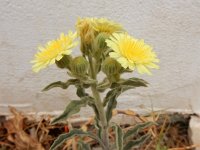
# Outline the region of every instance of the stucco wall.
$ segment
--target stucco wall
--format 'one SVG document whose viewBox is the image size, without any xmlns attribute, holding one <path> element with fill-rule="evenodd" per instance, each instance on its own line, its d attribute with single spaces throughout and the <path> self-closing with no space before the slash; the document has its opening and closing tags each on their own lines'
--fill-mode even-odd
<svg viewBox="0 0 200 150">
<path fill-rule="evenodd" d="M 119 98 L 119 108 L 127 108 L 138 109 L 141 104 L 158 108 L 175 109 L 183 111 L 190 110 L 194 110 L 200 113 L 200 0 L 170 0 L 166 1 L 160 0 L 150 0 L 152 1 L 143 0 L 85 0 L 0 0 L 0 95 L 0 113 L 7 113 L 7 105 L 13 105 L 22 109 L 30 111 L 49 111 L 60 110 L 64 108 L 69 99 L 76 98 L 72 87 L 67 92 L 60 89 L 55 89 L 41 94 L 40 90 L 49 83 L 54 81 L 66 79 L 66 73 L 58 69 L 54 66 L 42 71 L 38 74 L 34 74 L 31 70 L 31 66 L 30 62 L 37 50 L 37 46 L 57 37 L 62 32 L 66 32 L 70 29 L 74 29 L 74 24 L 78 16 L 84 17 L 84 16 L 107 17 L 121 23 L 126 28 L 129 33 L 138 38 L 144 38 L 146 42 L 154 46 L 154 49 L 157 53 L 160 60 L 160 69 L 153 72 L 153 76 L 143 75 L 139 77 L 146 79 L 151 85 L 147 88 L 140 88 L 126 93 Z"/>
</svg>

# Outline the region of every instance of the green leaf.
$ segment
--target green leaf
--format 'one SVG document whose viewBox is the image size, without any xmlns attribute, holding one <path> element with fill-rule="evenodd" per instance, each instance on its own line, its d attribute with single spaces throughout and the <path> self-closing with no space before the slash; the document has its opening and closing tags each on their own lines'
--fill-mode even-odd
<svg viewBox="0 0 200 150">
<path fill-rule="evenodd" d="M 95 115 L 96 116 L 98 120 L 100 120 L 100 116 L 97 108 L 95 104 L 93 99 L 91 98 L 88 102 L 88 104 L 91 108 L 92 106 L 93 111 L 94 109 Z"/>
<path fill-rule="evenodd" d="M 95 113 L 95 119 L 94 117 L 95 121 L 95 126 L 97 130 L 98 133 L 97 134 L 100 139 L 101 137 L 102 132 L 101 134 L 102 130 L 102 128 L 100 124 L 100 117 L 99 112 L 94 102 L 94 99 L 90 99 L 88 102 L 88 104 L 91 108 L 92 106 L 92 108 Z"/>
<path fill-rule="evenodd" d="M 121 75 L 123 73 L 129 73 L 133 72 L 133 70 L 127 69 L 122 68 L 120 71 Z"/>
<path fill-rule="evenodd" d="M 117 93 L 119 90 L 119 88 L 114 88 L 116 89 L 113 89 L 109 91 L 108 92 L 106 95 L 106 96 L 103 101 L 103 106 L 105 107 L 110 100 L 118 96 L 116 95 L 119 93 Z"/>
<path fill-rule="evenodd" d="M 102 139 L 100 139 L 93 134 L 89 132 L 85 132 L 81 130 L 75 129 L 73 131 L 72 129 L 69 133 L 65 134 L 62 134 L 56 139 L 52 145 L 51 144 L 50 150 L 57 150 L 55 149 L 59 147 L 57 146 L 59 146 L 64 142 L 69 139 L 74 137 L 75 136 L 87 136 L 98 141 L 101 146 L 104 147 L 104 145 L 101 140 Z"/>
<path fill-rule="evenodd" d="M 84 89 L 85 88 L 89 88 L 90 86 L 90 84 L 83 84 Z"/>
<path fill-rule="evenodd" d="M 120 85 L 120 87 L 113 89 L 109 91 L 104 99 L 103 104 L 104 108 L 107 104 L 106 116 L 108 123 L 112 117 L 112 110 L 116 108 L 117 102 L 117 100 L 116 100 L 119 95 L 128 89 L 130 89 L 130 87 L 121 87 Z"/>
<path fill-rule="evenodd" d="M 108 91 L 109 95 L 107 93 L 106 97 L 108 98 L 104 99 L 104 103 L 102 103 L 106 105 L 106 103 L 108 103 L 106 111 L 106 116 L 108 123 L 112 117 L 112 110 L 116 108 L 117 104 L 117 100 L 116 99 L 118 95 L 119 94 L 117 89 L 112 91 L 109 93 Z"/>
<path fill-rule="evenodd" d="M 148 83 L 144 80 L 143 79 L 135 78 L 130 78 L 126 80 L 121 83 L 121 85 L 130 86 L 138 87 L 142 86 L 146 87 Z"/>
<path fill-rule="evenodd" d="M 128 90 L 136 88 L 134 86 L 130 86 L 126 85 L 125 86 L 121 85 L 121 90 L 119 95 L 124 92 Z"/>
<path fill-rule="evenodd" d="M 97 81 L 87 76 L 87 77 L 82 80 L 81 81 L 85 84 L 89 84 L 89 85 L 97 83 Z"/>
<path fill-rule="evenodd" d="M 87 96 L 83 98 L 80 100 L 75 100 L 71 101 L 65 109 L 65 110 L 61 115 L 54 119 L 52 119 L 54 120 L 50 123 L 53 124 L 57 123 L 63 120 L 65 120 L 72 116 L 74 114 L 78 113 L 80 111 L 81 107 L 85 107 L 88 103 L 88 101 L 92 98 Z"/>
<path fill-rule="evenodd" d="M 123 132 L 121 127 L 117 125 L 114 125 L 115 130 L 115 134 L 116 142 L 115 140 L 116 144 L 117 150 L 123 150 Z"/>
<path fill-rule="evenodd" d="M 107 120 L 108 121 L 111 119 L 112 115 L 112 110 L 116 108 L 117 102 L 116 100 L 119 95 L 126 91 L 130 89 L 132 89 L 139 86 L 146 86 L 147 82 L 141 79 L 135 78 L 131 78 L 127 80 L 122 80 L 118 83 L 116 83 L 112 84 L 111 88 L 113 88 L 113 89 L 109 91 L 103 101 L 103 106 L 106 107 L 104 106 L 108 105 L 107 108 L 106 114 Z"/>
<path fill-rule="evenodd" d="M 108 79 L 106 77 L 102 82 L 98 84 L 97 89 L 99 92 L 103 92 L 108 88 L 111 86 L 111 85 Z"/>
<path fill-rule="evenodd" d="M 133 148 L 138 148 L 139 147 L 147 141 L 151 136 L 150 134 L 146 134 L 144 135 L 138 139 L 137 140 L 129 141 L 125 146 L 123 149 L 124 150 L 129 150 Z"/>
<path fill-rule="evenodd" d="M 102 128 L 100 124 L 100 120 L 96 117 L 95 118 L 95 126 L 97 130 L 97 134 L 100 139 L 102 139 Z"/>
<path fill-rule="evenodd" d="M 60 81 L 54 82 L 45 87 L 42 91 L 47 91 L 53 88 L 58 87 L 63 88 L 61 89 L 66 89 L 71 85 L 75 85 L 79 83 L 80 81 L 77 79 L 70 79 L 66 82 L 62 82 Z"/>
<path fill-rule="evenodd" d="M 85 92 L 85 90 L 81 85 L 77 85 L 77 93 L 76 91 L 77 96 L 79 96 L 81 98 L 89 95 Z"/>
<path fill-rule="evenodd" d="M 81 140 L 79 140 L 78 143 L 78 149 L 81 150 L 91 150 L 91 149 L 90 145 L 85 143 Z"/>
<path fill-rule="evenodd" d="M 119 95 L 128 90 L 131 89 L 135 88 L 134 86 L 130 86 L 126 85 L 128 86 L 121 85 L 117 85 L 119 86 L 109 91 L 108 92 L 106 95 L 106 96 L 103 101 L 103 106 L 105 107 L 110 100 L 114 98 L 117 98 Z"/>
<path fill-rule="evenodd" d="M 106 113 L 107 121 L 109 121 L 111 119 L 112 115 L 112 110 L 116 108 L 117 102 L 117 100 L 116 100 L 119 95 L 128 90 L 131 89 L 135 88 L 134 86 L 122 85 L 117 88 L 115 88 L 109 91 L 103 101 L 103 105 L 105 108 L 106 104 L 107 106 L 108 104 Z"/>
<path fill-rule="evenodd" d="M 120 81 L 116 83 L 113 83 L 111 86 L 111 88 L 115 88 L 121 86 L 129 86 L 133 88 L 134 87 L 138 87 L 142 86 L 147 87 L 147 83 L 148 84 L 145 80 L 137 78 L 130 78 L 128 79 L 120 79 Z"/>
<path fill-rule="evenodd" d="M 129 130 L 125 133 L 123 138 L 124 138 L 125 141 L 128 137 L 133 135 L 134 136 L 140 132 L 142 130 L 153 125 L 155 125 L 155 123 L 151 122 L 144 122 L 146 123 L 142 123 L 138 124 L 133 128 Z"/>
</svg>

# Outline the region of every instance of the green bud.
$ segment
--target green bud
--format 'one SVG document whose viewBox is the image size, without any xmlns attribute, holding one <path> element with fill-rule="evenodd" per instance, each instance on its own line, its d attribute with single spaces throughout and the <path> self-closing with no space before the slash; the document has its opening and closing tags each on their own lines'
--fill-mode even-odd
<svg viewBox="0 0 200 150">
<path fill-rule="evenodd" d="M 116 82 L 120 80 L 120 74 L 118 74 L 120 73 L 108 76 L 108 78 L 111 83 Z"/>
<path fill-rule="evenodd" d="M 76 75 L 80 75 L 78 76 L 82 75 L 85 75 L 87 72 L 89 67 L 89 63 L 88 62 L 84 57 L 80 56 L 77 57 L 72 60 L 71 67 L 72 74 L 73 73 Z"/>
<path fill-rule="evenodd" d="M 102 65 L 102 71 L 108 76 L 119 74 L 121 67 L 121 66 L 115 59 L 108 57 L 104 60 L 104 61 Z"/>
<path fill-rule="evenodd" d="M 70 66 L 70 65 L 72 58 L 70 55 L 65 55 L 58 61 L 56 60 L 55 62 L 57 66 L 58 67 L 62 69 L 64 68 L 68 68 L 69 70 Z"/>
<path fill-rule="evenodd" d="M 107 48 L 107 45 L 105 41 L 109 36 L 109 34 L 102 32 L 103 33 L 99 33 L 95 39 L 95 47 L 98 51 L 99 50 Z"/>
<path fill-rule="evenodd" d="M 107 45 L 105 41 L 109 36 L 109 34 L 102 32 L 103 33 L 99 33 L 95 39 L 94 42 L 95 56 L 98 58 L 105 50 L 106 48 L 107 50 Z"/>
</svg>

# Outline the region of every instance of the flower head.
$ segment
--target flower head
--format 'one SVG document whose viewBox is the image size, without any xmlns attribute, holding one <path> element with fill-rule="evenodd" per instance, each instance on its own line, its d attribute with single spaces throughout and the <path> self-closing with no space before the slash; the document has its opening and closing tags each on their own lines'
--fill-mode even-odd
<svg viewBox="0 0 200 150">
<path fill-rule="evenodd" d="M 94 37 L 94 31 L 92 27 L 92 23 L 94 20 L 94 18 L 78 18 L 78 19 L 76 23 L 76 27 L 78 34 L 81 38 L 82 41 L 87 43 L 87 44 L 91 43 L 91 42 Z"/>
<path fill-rule="evenodd" d="M 32 67 L 34 72 L 38 72 L 42 69 L 50 65 L 55 63 L 55 61 L 59 61 L 65 55 L 70 55 L 71 53 L 71 49 L 77 45 L 78 43 L 74 41 L 76 39 L 77 35 L 77 33 L 72 33 L 70 30 L 67 36 L 63 33 L 61 33 L 59 38 L 55 40 L 50 41 L 43 47 L 39 46 L 38 49 L 40 50 L 35 56 L 34 60 L 30 62 L 34 63 L 33 67 Z"/>
<path fill-rule="evenodd" d="M 106 40 L 107 46 L 111 48 L 113 51 L 109 53 L 110 57 L 114 58 L 115 59 L 121 64 L 123 68 L 128 68 L 132 70 L 134 70 L 136 67 L 138 71 L 141 74 L 147 73 L 147 74 L 151 75 L 151 73 L 149 70 L 149 68 L 159 69 L 159 65 L 154 64 L 159 62 L 159 60 L 156 55 L 155 52 L 152 51 L 152 47 L 144 43 L 144 40 L 139 40 L 132 37 L 125 33 L 114 33 L 110 38 Z"/>
<path fill-rule="evenodd" d="M 111 34 L 115 32 L 122 31 L 123 31 L 123 29 L 121 25 L 113 21 L 109 20 L 105 18 L 95 18 L 93 22 L 92 21 L 92 25 L 95 31 L 99 33 L 101 32 L 105 32 L 109 34 Z"/>
</svg>

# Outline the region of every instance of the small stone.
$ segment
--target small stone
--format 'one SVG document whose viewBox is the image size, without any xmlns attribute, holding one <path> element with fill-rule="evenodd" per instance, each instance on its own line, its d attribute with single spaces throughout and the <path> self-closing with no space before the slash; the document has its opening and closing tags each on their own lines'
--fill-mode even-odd
<svg viewBox="0 0 200 150">
<path fill-rule="evenodd" d="M 196 116 L 191 116 L 191 119 L 189 125 L 189 130 L 192 142 L 194 145 L 200 145 L 200 117 Z M 200 150 L 200 147 L 197 147 L 196 150 Z"/>
</svg>

